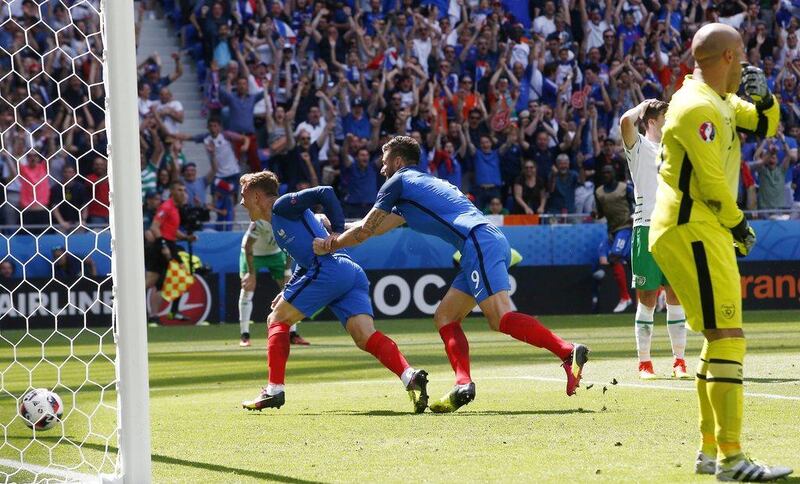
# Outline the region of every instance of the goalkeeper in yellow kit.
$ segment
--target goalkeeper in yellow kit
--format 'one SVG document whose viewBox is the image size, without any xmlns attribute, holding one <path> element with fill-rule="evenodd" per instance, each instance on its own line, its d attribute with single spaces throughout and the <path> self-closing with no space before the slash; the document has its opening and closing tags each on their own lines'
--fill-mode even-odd
<svg viewBox="0 0 800 484">
<path fill-rule="evenodd" d="M 752 132 L 759 136 L 775 136 L 779 119 L 779 106 L 769 92 L 763 71 L 755 67 L 741 65 L 744 55 L 742 39 L 738 31 L 721 23 L 711 23 L 700 28 L 691 42 L 696 68 L 670 100 L 658 161 L 660 165 L 656 204 L 652 216 L 649 244 L 652 254 L 684 306 L 688 323 L 693 331 L 703 332 L 705 340 L 696 377 L 702 444 L 694 471 L 703 474 L 715 474 L 720 481 L 770 481 L 789 475 L 793 470 L 783 467 L 769 467 L 752 461 L 742 451 L 740 441 L 743 412 L 743 363 L 746 346 L 742 326 L 740 279 L 735 252 L 745 256 L 755 242 L 755 235 L 736 203 L 741 154 L 738 131 Z M 736 96 L 740 82 L 754 104 Z"/>
</svg>

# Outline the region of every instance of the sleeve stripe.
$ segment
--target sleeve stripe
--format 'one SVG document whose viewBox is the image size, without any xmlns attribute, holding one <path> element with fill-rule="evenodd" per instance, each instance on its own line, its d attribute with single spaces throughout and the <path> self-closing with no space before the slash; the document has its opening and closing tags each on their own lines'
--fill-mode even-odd
<svg viewBox="0 0 800 484">
<path fill-rule="evenodd" d="M 684 157 L 680 172 L 678 186 L 679 189 L 682 193 L 677 222 L 678 226 L 689 222 L 693 203 L 690 193 L 690 185 L 692 170 L 693 168 L 687 152 Z"/>
</svg>

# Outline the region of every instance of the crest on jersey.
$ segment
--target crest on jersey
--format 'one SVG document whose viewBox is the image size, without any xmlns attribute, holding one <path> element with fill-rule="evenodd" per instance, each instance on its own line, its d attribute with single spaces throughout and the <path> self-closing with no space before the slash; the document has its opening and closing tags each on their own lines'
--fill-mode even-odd
<svg viewBox="0 0 800 484">
<path fill-rule="evenodd" d="M 705 122 L 699 126 L 699 134 L 702 140 L 706 142 L 711 142 L 715 139 L 716 133 L 713 123 L 709 122 Z"/>
</svg>

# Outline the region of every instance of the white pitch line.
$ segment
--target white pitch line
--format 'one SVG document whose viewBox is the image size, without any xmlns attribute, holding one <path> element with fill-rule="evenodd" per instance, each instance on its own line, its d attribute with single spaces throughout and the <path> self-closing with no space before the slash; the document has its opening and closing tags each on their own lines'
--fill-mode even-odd
<svg viewBox="0 0 800 484">
<path fill-rule="evenodd" d="M 583 380 L 582 385 L 588 384 L 612 386 L 645 389 L 653 389 L 692 392 L 696 392 L 695 388 L 679 387 L 667 385 L 651 384 L 642 384 L 618 382 L 615 386 L 607 382 L 603 382 Z M 564 382 L 563 379 L 548 377 L 522 376 L 502 376 L 496 377 L 488 376 L 480 379 L 493 380 L 527 380 L 549 382 Z M 800 401 L 800 396 L 792 396 L 772 394 L 744 392 L 744 396 L 751 397 L 782 400 L 789 400 Z"/>
<path fill-rule="evenodd" d="M 99 477 L 63 469 L 59 469 L 16 461 L 8 459 L 0 459 L 0 466 L 15 469 L 26 471 L 35 474 L 44 474 L 58 477 L 63 479 L 67 479 L 73 482 L 86 483 L 96 483 L 100 482 Z"/>
</svg>

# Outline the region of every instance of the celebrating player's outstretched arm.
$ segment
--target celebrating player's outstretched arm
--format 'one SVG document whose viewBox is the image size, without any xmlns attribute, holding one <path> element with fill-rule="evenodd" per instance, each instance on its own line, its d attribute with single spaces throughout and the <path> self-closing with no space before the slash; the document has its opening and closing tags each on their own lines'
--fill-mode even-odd
<svg viewBox="0 0 800 484">
<path fill-rule="evenodd" d="M 364 242 L 371 237 L 381 235 L 405 223 L 405 220 L 399 215 L 377 208 L 372 208 L 365 218 L 348 228 L 344 233 L 340 234 L 332 233 L 326 239 L 315 238 L 313 245 L 314 251 L 317 255 L 321 255 L 333 252 L 340 249 L 354 246 Z"/>
</svg>

